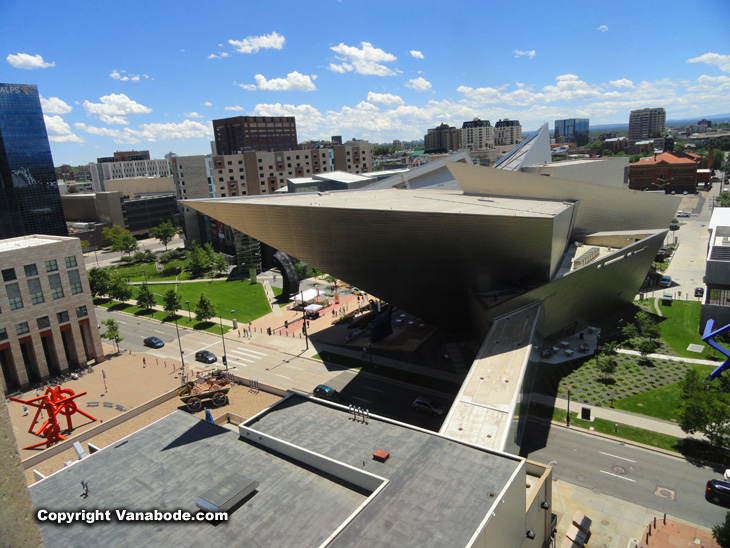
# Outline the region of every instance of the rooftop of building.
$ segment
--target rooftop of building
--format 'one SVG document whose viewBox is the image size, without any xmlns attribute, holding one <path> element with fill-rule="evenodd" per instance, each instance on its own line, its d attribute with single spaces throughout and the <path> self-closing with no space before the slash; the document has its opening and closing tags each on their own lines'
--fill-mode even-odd
<svg viewBox="0 0 730 548">
<path fill-rule="evenodd" d="M 638 166 L 652 165 L 662 163 L 666 163 L 674 165 L 679 165 L 683 164 L 690 165 L 696 165 L 700 158 L 698 155 L 682 153 L 664 152 L 663 153 L 641 158 L 636 162 L 629 165 Z"/>
<path fill-rule="evenodd" d="M 43 235 L 29 235 L 19 237 L 0 240 L 0 253 L 14 250 L 25 249 L 37 246 L 52 244 L 61 241 L 73 241 L 77 238 L 59 236 Z"/>
<path fill-rule="evenodd" d="M 535 200 L 519 198 L 476 196 L 467 195 L 460 191 L 442 190 L 406 190 L 390 188 L 391 189 L 336 191 L 301 194 L 287 194 L 275 197 L 267 196 L 260 197 L 256 196 L 230 197 L 209 200 L 230 203 L 244 201 L 248 204 L 262 203 L 262 205 L 311 206 L 340 209 L 399 210 L 412 212 L 479 215 L 521 217 L 554 217 L 573 205 L 561 201 Z"/>
</svg>

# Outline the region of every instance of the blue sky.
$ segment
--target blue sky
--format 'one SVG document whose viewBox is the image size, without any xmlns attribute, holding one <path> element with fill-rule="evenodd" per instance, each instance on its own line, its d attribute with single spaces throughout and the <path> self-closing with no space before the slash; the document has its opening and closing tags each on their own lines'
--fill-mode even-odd
<svg viewBox="0 0 730 548">
<path fill-rule="evenodd" d="M 212 119 L 238 115 L 296 115 L 299 140 L 326 139 L 333 135 L 379 142 L 420 139 L 428 129 L 444 122 L 454 126 L 476 117 L 494 122 L 502 118 L 519 119 L 526 131 L 560 118 L 587 117 L 592 125 L 627 122 L 630 109 L 664 106 L 670 119 L 730 113 L 730 1 L 718 0 L 647 2 L 640 0 L 584 3 L 532 1 L 392 2 L 353 0 L 307 2 L 282 0 L 220 0 L 212 4 L 188 0 L 143 2 L 0 0 L 0 82 L 36 84 L 41 94 L 55 163 L 83 164 L 119 150 L 148 149 L 158 158 L 171 151 L 181 154 L 208 154 Z"/>
</svg>

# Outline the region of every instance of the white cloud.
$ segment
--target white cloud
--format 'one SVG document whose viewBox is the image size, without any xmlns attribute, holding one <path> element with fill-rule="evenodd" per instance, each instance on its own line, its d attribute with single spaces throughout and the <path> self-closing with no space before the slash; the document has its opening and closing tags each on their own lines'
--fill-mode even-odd
<svg viewBox="0 0 730 548">
<path fill-rule="evenodd" d="M 317 75 L 304 75 L 296 71 L 288 74 L 286 78 L 275 78 L 268 81 L 262 74 L 256 74 L 254 77 L 257 83 L 258 89 L 272 91 L 315 91 L 316 87 L 312 80 L 316 79 Z M 251 91 L 250 85 L 241 84 L 241 87 Z"/>
<path fill-rule="evenodd" d="M 634 87 L 634 83 L 632 81 L 625 78 L 620 79 L 612 81 L 609 81 L 609 84 L 615 87 L 625 89 L 629 89 Z"/>
<path fill-rule="evenodd" d="M 32 55 L 24 53 L 19 53 L 17 54 L 10 54 L 5 58 L 9 64 L 16 68 L 32 70 L 32 69 L 54 67 L 56 62 L 46 62 L 41 55 Z"/>
<path fill-rule="evenodd" d="M 118 71 L 116 69 L 111 72 L 109 76 L 113 79 L 121 81 L 128 81 L 137 82 L 144 78 L 145 79 L 149 79 L 149 75 L 145 74 L 132 75 L 132 74 L 127 75 L 125 70 Z"/>
<path fill-rule="evenodd" d="M 152 109 L 138 103 L 132 100 L 124 94 L 111 94 L 100 98 L 101 103 L 92 103 L 87 100 L 82 104 L 89 115 L 93 115 L 103 122 L 110 124 L 129 124 L 125 117 L 135 114 L 144 114 L 152 112 Z"/>
<path fill-rule="evenodd" d="M 513 53 L 514 54 L 516 58 L 518 58 L 522 56 L 527 56 L 531 59 L 535 57 L 537 51 L 533 50 L 524 51 L 520 50 L 514 50 Z"/>
<path fill-rule="evenodd" d="M 230 55 L 226 52 L 220 52 L 217 54 L 211 54 L 206 58 L 211 59 L 218 59 L 227 57 Z"/>
<path fill-rule="evenodd" d="M 412 57 L 419 59 L 424 59 L 424 55 L 420 51 L 416 50 L 410 50 L 409 54 L 410 53 Z"/>
<path fill-rule="evenodd" d="M 126 127 L 121 129 L 100 128 L 82 123 L 74 124 L 76 128 L 92 135 L 111 137 L 116 144 L 136 144 L 144 141 L 151 142 L 170 140 L 180 140 L 196 138 L 209 139 L 213 137 L 213 131 L 209 124 L 205 124 L 189 120 L 179 123 L 162 123 L 142 124 L 137 130 Z"/>
<path fill-rule="evenodd" d="M 394 70 L 381 64 L 398 60 L 395 56 L 379 48 L 374 48 L 370 42 L 362 42 L 360 49 L 356 46 L 348 46 L 342 43 L 329 49 L 338 54 L 337 59 L 342 62 L 340 64 L 330 63 L 329 70 L 341 73 L 353 71 L 363 75 L 390 76 L 398 74 L 400 71 Z"/>
<path fill-rule="evenodd" d="M 394 106 L 403 105 L 404 103 L 403 99 L 397 95 L 387 94 L 382 94 L 373 92 L 369 92 L 366 100 L 370 103 L 381 104 L 387 106 Z"/>
<path fill-rule="evenodd" d="M 409 80 L 405 85 L 409 88 L 422 92 L 429 91 L 432 87 L 431 83 L 422 77 L 417 77 L 419 78 Z"/>
<path fill-rule="evenodd" d="M 226 106 L 224 109 L 224 110 L 229 111 L 242 111 L 246 110 L 242 107 L 240 106 Z"/>
<path fill-rule="evenodd" d="M 184 116 L 188 118 L 204 118 L 204 116 L 196 112 L 192 112 L 188 113 L 183 113 L 183 117 Z"/>
<path fill-rule="evenodd" d="M 212 105 L 212 103 L 208 101 L 204 102 L 203 105 L 207 107 L 211 107 Z"/>
<path fill-rule="evenodd" d="M 240 53 L 256 53 L 261 49 L 274 49 L 281 50 L 286 42 L 285 37 L 273 31 L 271 34 L 259 36 L 250 36 L 239 41 L 235 40 L 228 40 L 228 43 L 233 46 L 236 51 Z"/>
<path fill-rule="evenodd" d="M 605 25 L 600 25 L 600 26 L 596 28 L 601 32 L 606 32 L 608 31 L 608 27 Z"/>
<path fill-rule="evenodd" d="M 56 97 L 52 97 L 47 99 L 41 96 L 40 100 L 43 112 L 46 114 L 66 114 L 72 111 L 73 108 L 62 100 Z"/>
<path fill-rule="evenodd" d="M 730 55 L 726 55 L 714 53 L 707 53 L 700 56 L 688 60 L 687 63 L 703 63 L 716 66 L 723 72 L 730 72 Z"/>
<path fill-rule="evenodd" d="M 84 139 L 72 133 L 69 125 L 59 116 L 50 116 L 44 115 L 44 119 L 49 141 L 59 143 L 68 142 L 83 143 Z"/>
<path fill-rule="evenodd" d="M 257 86 L 254 84 L 238 84 L 241 88 L 247 91 L 255 91 L 257 90 Z"/>
</svg>

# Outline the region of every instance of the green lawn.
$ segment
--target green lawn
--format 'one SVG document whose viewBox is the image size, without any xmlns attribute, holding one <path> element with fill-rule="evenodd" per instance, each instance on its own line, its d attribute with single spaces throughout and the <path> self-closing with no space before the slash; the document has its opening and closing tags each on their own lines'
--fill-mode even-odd
<svg viewBox="0 0 730 548">
<path fill-rule="evenodd" d="M 152 318 L 159 321 L 173 323 L 176 318 L 163 311 L 154 311 L 140 308 L 130 302 L 129 304 L 115 302 L 111 302 L 105 299 L 95 298 L 94 303 L 95 305 L 107 308 L 113 311 L 122 311 L 142 317 Z M 192 321 L 188 319 L 187 313 L 177 313 L 178 325 L 188 327 L 197 330 L 204 330 L 213 333 L 220 334 L 220 324 L 213 321 L 198 322 L 193 314 Z M 223 330 L 224 333 L 228 332 L 231 328 L 224 325 Z"/>
<path fill-rule="evenodd" d="M 269 313 L 271 310 L 261 284 L 251 284 L 249 280 L 222 281 L 186 283 L 177 285 L 177 290 L 183 302 L 188 300 L 194 320 L 196 306 L 201 294 L 205 294 L 214 304 L 218 313 L 227 313 L 223 318 L 228 319 L 236 318 L 240 322 L 246 323 Z M 159 284 L 149 286 L 154 293 L 162 295 L 177 284 Z M 187 305 L 183 304 L 180 314 L 187 317 Z M 163 298 L 156 297 L 159 304 L 163 304 Z M 230 314 L 230 310 L 235 310 L 235 314 Z"/>
<path fill-rule="evenodd" d="M 174 281 L 176 278 L 175 274 L 164 275 L 158 271 L 154 263 L 140 263 L 130 264 L 119 263 L 121 264 L 105 268 L 112 274 L 119 274 L 133 282 L 146 281 Z M 171 269 L 176 267 L 182 269 L 186 261 L 180 260 L 174 260 L 162 266 L 166 269 Z M 183 272 L 179 275 L 181 280 L 186 280 L 189 276 L 189 272 Z"/>
<path fill-rule="evenodd" d="M 660 322 L 661 337 L 676 354 L 683 357 L 702 359 L 712 359 L 713 355 L 717 356 L 717 352 L 701 340 L 699 321 L 700 317 L 701 303 L 694 301 L 674 301 L 671 306 L 658 305 L 665 319 Z M 688 352 L 687 347 L 691 344 L 705 345 L 705 351 L 701 353 Z"/>
</svg>

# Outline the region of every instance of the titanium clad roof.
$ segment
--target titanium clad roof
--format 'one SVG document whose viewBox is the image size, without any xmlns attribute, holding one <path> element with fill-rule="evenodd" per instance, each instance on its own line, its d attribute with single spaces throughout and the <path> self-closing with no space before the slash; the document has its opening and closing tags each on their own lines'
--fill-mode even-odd
<svg viewBox="0 0 730 548">
<path fill-rule="evenodd" d="M 432 160 L 420 166 L 395 174 L 391 177 L 375 182 L 367 186 L 367 189 L 404 188 L 410 187 L 411 189 L 424 188 L 434 188 L 454 190 L 458 190 L 459 188 L 452 176 L 445 167 L 445 161 L 456 162 L 462 162 L 471 165 L 472 163 L 471 159 L 466 151 L 461 151 L 436 160 Z"/>
<path fill-rule="evenodd" d="M 519 457 L 468 446 L 428 432 L 389 421 L 370 418 L 366 424 L 352 420 L 346 409 L 339 409 L 294 395 L 278 404 L 246 426 L 389 480 L 388 484 L 360 514 L 335 538 L 330 546 L 340 548 L 359 546 L 417 546 L 422 548 L 465 547 L 480 524 L 500 503 L 500 493 L 511 486 L 524 496 L 524 461 Z M 373 460 L 371 455 L 377 450 L 387 451 L 392 455 L 384 464 Z M 490 491 L 498 495 L 490 498 Z"/>
<path fill-rule="evenodd" d="M 512 171 L 521 171 L 522 166 L 538 163 L 551 163 L 551 158 L 549 128 L 546 122 L 540 129 L 514 148 L 512 151 L 495 163 L 493 167 L 497 169 Z"/>
</svg>

